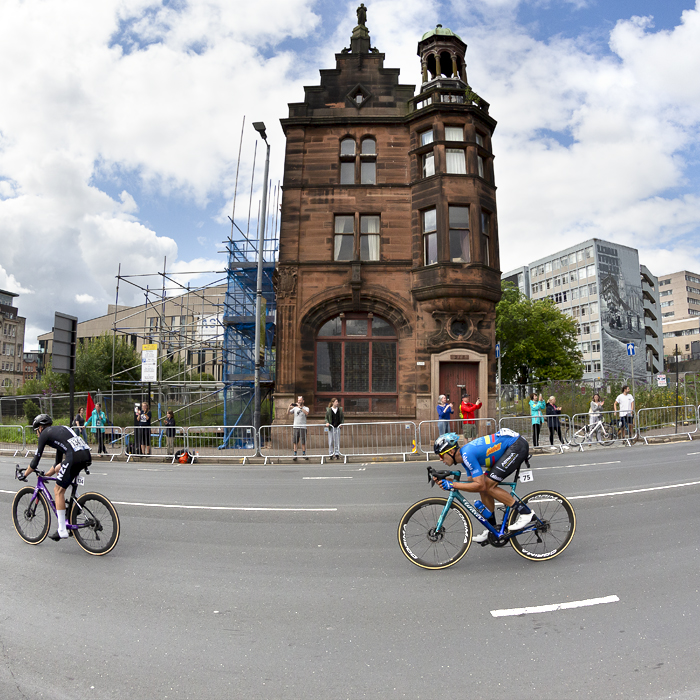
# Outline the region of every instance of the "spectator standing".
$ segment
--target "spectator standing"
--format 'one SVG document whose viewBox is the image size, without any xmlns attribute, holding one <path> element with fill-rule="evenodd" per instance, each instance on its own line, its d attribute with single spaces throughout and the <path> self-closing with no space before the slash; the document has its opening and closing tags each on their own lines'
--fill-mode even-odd
<svg viewBox="0 0 700 700">
<path fill-rule="evenodd" d="M 562 436 L 559 414 L 561 414 L 562 408 L 556 406 L 556 401 L 554 396 L 550 396 L 546 406 L 547 423 L 549 428 L 550 438 L 550 445 L 553 446 L 554 435 L 555 429 L 556 431 L 561 445 L 565 445 Z"/>
<path fill-rule="evenodd" d="M 541 394 L 532 393 L 530 397 L 529 406 L 530 406 L 533 435 L 533 446 L 538 448 L 541 426 L 543 422 L 542 411 L 545 410 L 546 405 Z"/>
<path fill-rule="evenodd" d="M 139 427 L 137 429 L 139 436 L 137 443 L 140 447 L 141 454 L 151 455 L 150 433 L 151 419 L 152 415 L 147 402 L 143 402 L 136 412 L 137 423 Z"/>
<path fill-rule="evenodd" d="M 449 421 L 451 420 L 451 416 L 454 411 L 452 403 L 448 401 L 446 395 L 439 395 L 439 402 L 437 406 L 438 422 L 438 432 L 440 436 L 449 432 Z"/>
<path fill-rule="evenodd" d="M 604 404 L 604 400 L 601 400 L 599 394 L 595 393 L 591 401 L 589 409 L 589 425 L 595 425 L 601 417 L 602 408 Z"/>
<path fill-rule="evenodd" d="M 164 418 L 163 424 L 166 428 L 165 433 L 166 437 L 167 451 L 169 455 L 174 453 L 174 439 L 176 431 L 174 426 L 176 425 L 173 410 L 167 410 L 165 420 Z"/>
<path fill-rule="evenodd" d="M 460 415 L 463 420 L 463 434 L 466 441 L 469 442 L 477 437 L 477 433 L 476 424 L 474 420 L 474 413 L 482 407 L 482 403 L 478 397 L 476 404 L 470 403 L 470 396 L 467 394 L 463 394 L 460 406 Z"/>
<path fill-rule="evenodd" d="M 301 444 L 303 458 L 308 461 L 306 454 L 306 435 L 307 431 L 306 427 L 307 423 L 306 418 L 309 412 L 309 408 L 305 406 L 303 396 L 298 396 L 296 403 L 291 403 L 287 412 L 294 414 L 293 425 L 293 448 L 294 452 L 293 461 L 297 461 L 297 449 L 299 444 Z"/>
<path fill-rule="evenodd" d="M 329 451 L 330 459 L 340 459 L 339 448 L 339 427 L 344 421 L 344 415 L 343 408 L 339 406 L 339 402 L 337 398 L 333 398 L 326 410 L 326 425 L 328 429 Z"/>
<path fill-rule="evenodd" d="M 634 416 L 635 404 L 633 395 L 629 391 L 629 385 L 623 385 L 621 394 L 616 397 L 614 404 L 614 410 L 619 411 L 621 432 L 624 437 L 626 431 L 630 438 L 632 435 L 632 428 L 634 420 Z"/>
<path fill-rule="evenodd" d="M 85 428 L 86 420 L 83 413 L 84 409 L 81 407 L 78 412 L 73 421 L 73 426 L 80 429 L 78 431 L 87 445 L 88 440 L 87 433 Z"/>
<path fill-rule="evenodd" d="M 107 454 L 107 453 L 104 443 L 104 427 L 107 423 L 107 419 L 106 414 L 102 411 L 100 403 L 96 403 L 91 415 L 86 424 L 92 426 L 91 431 L 96 436 L 98 445 L 98 454 L 101 453 Z"/>
</svg>

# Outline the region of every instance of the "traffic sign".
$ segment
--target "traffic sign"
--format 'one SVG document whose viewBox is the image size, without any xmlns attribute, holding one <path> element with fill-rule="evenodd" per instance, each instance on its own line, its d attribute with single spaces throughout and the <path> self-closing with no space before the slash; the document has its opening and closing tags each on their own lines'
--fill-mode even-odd
<svg viewBox="0 0 700 700">
<path fill-rule="evenodd" d="M 636 352 L 635 345 L 634 343 L 628 343 L 626 344 L 627 352 L 628 356 L 635 356 Z"/>
<path fill-rule="evenodd" d="M 497 359 L 500 358 L 500 342 L 497 342 L 495 346 L 495 355 Z"/>
</svg>

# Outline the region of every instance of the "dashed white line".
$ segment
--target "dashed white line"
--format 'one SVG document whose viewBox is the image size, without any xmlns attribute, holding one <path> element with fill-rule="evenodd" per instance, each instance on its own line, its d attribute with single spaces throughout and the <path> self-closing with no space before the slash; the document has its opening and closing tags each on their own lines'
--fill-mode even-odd
<svg viewBox="0 0 700 700">
<path fill-rule="evenodd" d="M 568 500 L 586 499 L 593 498 L 598 498 L 608 496 L 626 495 L 631 494 L 676 488 L 678 488 L 700 484 L 700 481 L 696 481 L 692 482 L 688 482 L 680 484 L 667 485 L 663 486 L 621 491 L 596 494 L 576 496 L 567 496 Z"/>
<path fill-rule="evenodd" d="M 568 609 L 618 602 L 620 598 L 616 595 L 611 595 L 605 597 L 576 601 L 546 605 L 520 608 L 496 610 L 491 611 L 492 617 L 519 616 Z"/>
<path fill-rule="evenodd" d="M 352 479 L 355 477 L 347 476 L 326 476 L 310 477 L 301 477 L 305 480 L 320 480 L 341 479 Z"/>
<path fill-rule="evenodd" d="M 618 464 L 622 462 L 618 459 L 617 461 L 613 461 L 598 463 L 579 464 L 571 465 L 565 465 L 542 467 L 532 467 L 533 471 L 536 470 L 546 470 L 550 469 L 571 468 L 593 466 L 605 465 L 614 464 Z"/>
</svg>

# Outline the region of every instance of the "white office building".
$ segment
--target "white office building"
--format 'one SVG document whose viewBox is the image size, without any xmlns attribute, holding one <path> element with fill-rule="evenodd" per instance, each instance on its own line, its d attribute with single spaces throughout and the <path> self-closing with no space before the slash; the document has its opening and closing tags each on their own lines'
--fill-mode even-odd
<svg viewBox="0 0 700 700">
<path fill-rule="evenodd" d="M 578 324 L 578 339 L 584 362 L 584 379 L 589 380 L 614 377 L 629 377 L 633 361 L 635 376 L 640 378 L 662 370 L 662 334 L 658 294 L 658 281 L 648 270 L 640 268 L 637 249 L 598 239 L 591 239 L 533 262 L 525 269 L 521 268 L 502 274 L 503 279 L 529 279 L 528 296 L 535 300 L 550 297 L 561 310 L 574 318 Z M 635 354 L 633 358 L 628 355 L 628 343 L 635 345 Z"/>
</svg>

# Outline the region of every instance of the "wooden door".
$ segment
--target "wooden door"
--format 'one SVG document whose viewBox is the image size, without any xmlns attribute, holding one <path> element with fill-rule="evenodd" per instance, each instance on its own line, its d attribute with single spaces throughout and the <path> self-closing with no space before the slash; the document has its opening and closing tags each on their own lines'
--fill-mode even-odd
<svg viewBox="0 0 700 700">
<path fill-rule="evenodd" d="M 485 401 L 487 397 L 479 397 L 478 390 L 478 363 L 468 362 L 440 362 L 439 394 L 445 394 L 452 403 L 455 410 L 455 417 L 459 418 L 459 406 L 463 392 L 469 394 L 472 403 L 476 403 L 477 396 Z"/>
</svg>

